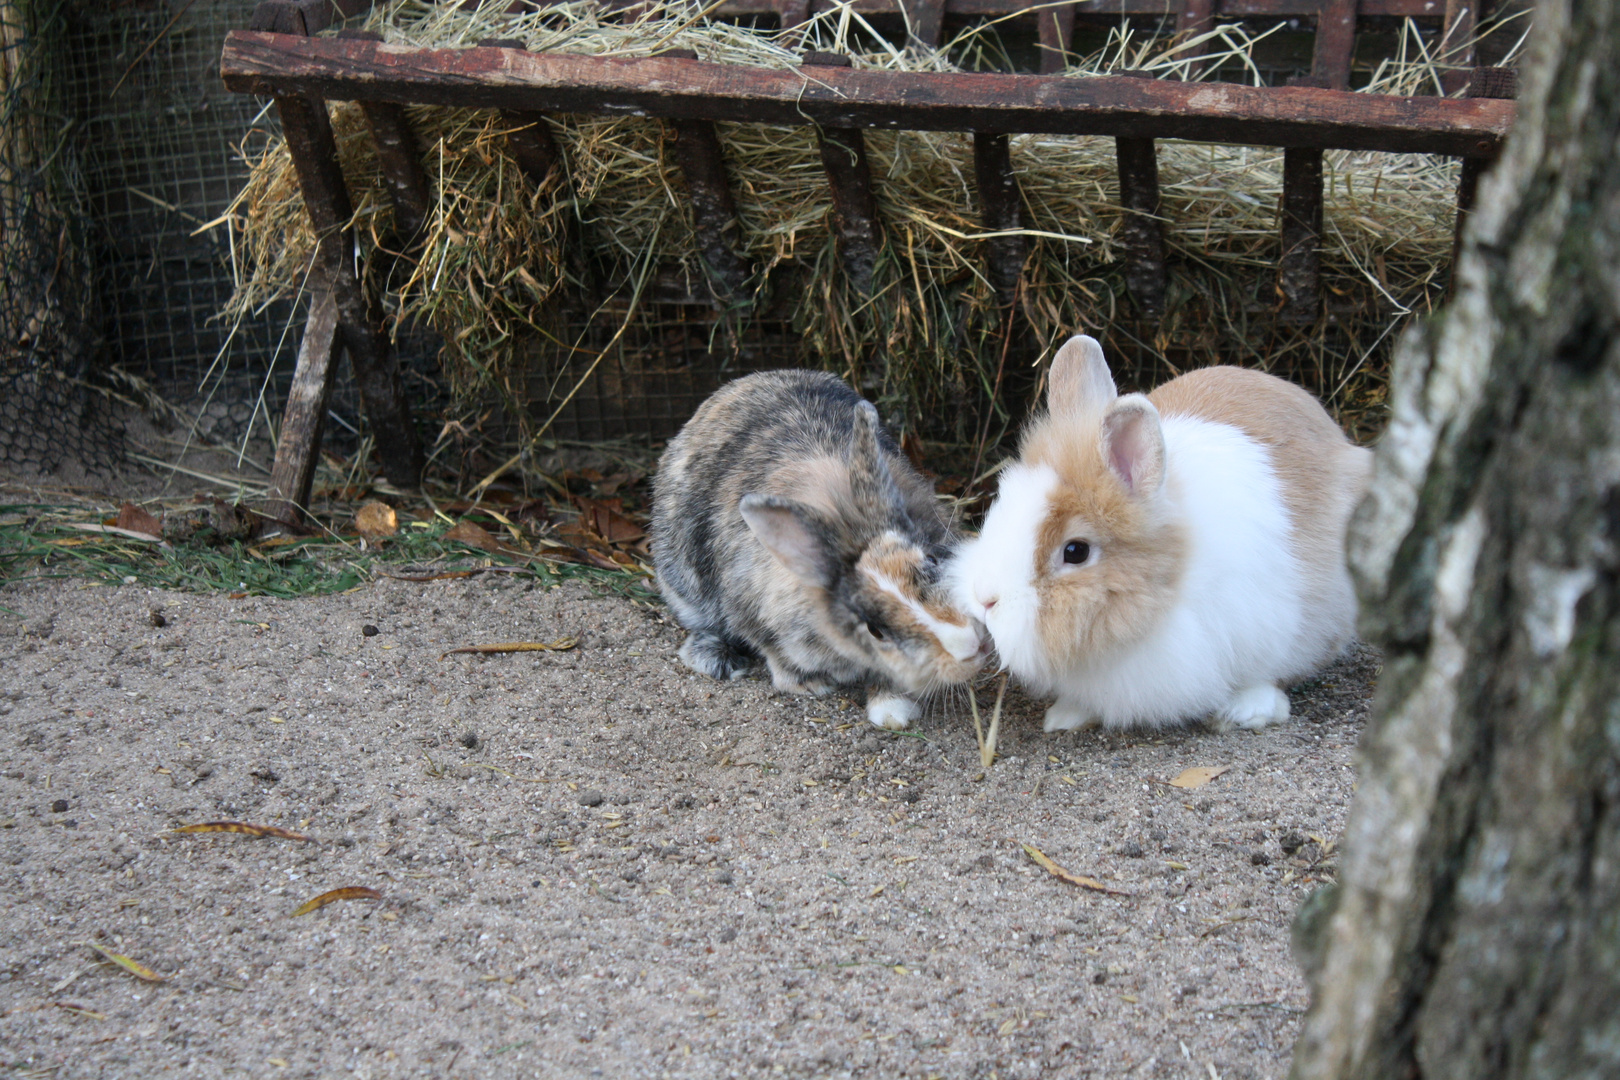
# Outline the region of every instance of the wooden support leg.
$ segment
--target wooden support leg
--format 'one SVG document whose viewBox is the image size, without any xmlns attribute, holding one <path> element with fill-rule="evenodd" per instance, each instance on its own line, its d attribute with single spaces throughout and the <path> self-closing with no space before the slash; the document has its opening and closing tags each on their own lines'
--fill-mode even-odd
<svg viewBox="0 0 1620 1080">
<path fill-rule="evenodd" d="M 835 233 L 845 275 L 861 295 L 870 295 L 879 244 L 880 232 L 864 134 L 860 128 L 817 127 L 817 136 L 821 160 L 828 179 L 834 214 Z M 802 61 L 807 66 L 849 67 L 850 59 L 840 54 L 811 52 Z"/>
<path fill-rule="evenodd" d="M 352 236 L 347 227 L 352 212 L 324 102 L 294 97 L 276 98 L 284 134 L 314 228 L 320 239 L 320 257 L 337 311 L 340 339 L 348 355 L 387 479 L 396 487 L 413 488 L 419 484 L 424 457 L 402 388 L 397 363 L 386 335 L 380 330 L 380 314 L 358 277 Z"/>
<path fill-rule="evenodd" d="M 1065 4 L 1055 7 L 1038 11 L 1040 62 L 1040 74 L 1056 74 L 1064 71 L 1067 63 L 1067 55 L 1073 36 L 1075 13 L 1074 4 Z"/>
<path fill-rule="evenodd" d="M 1163 313 L 1167 280 L 1165 247 L 1159 213 L 1159 194 L 1155 142 L 1151 139 L 1119 138 L 1116 143 L 1121 205 L 1124 210 L 1121 233 L 1126 256 L 1125 276 L 1128 289 L 1144 317 L 1157 320 Z"/>
<path fill-rule="evenodd" d="M 1323 151 L 1315 149 L 1286 149 L 1284 164 L 1284 186 L 1281 209 L 1282 252 L 1279 264 L 1278 289 L 1282 302 L 1279 318 L 1284 323 L 1297 325 L 1314 323 L 1320 311 L 1320 242 L 1323 220 Z"/>
<path fill-rule="evenodd" d="M 667 122 L 675 133 L 673 153 L 686 181 L 693 206 L 694 226 L 700 255 L 714 292 L 724 300 L 735 300 L 743 295 L 750 272 L 746 260 L 733 247 L 740 229 L 724 166 L 723 154 L 713 121 L 674 118 Z"/>
<path fill-rule="evenodd" d="M 299 351 L 294 378 L 281 425 L 270 482 L 269 502 L 264 513 L 273 519 L 291 525 L 298 523 L 299 513 L 308 507 L 339 345 L 337 338 L 337 308 L 330 291 L 323 287 L 316 291 Z"/>
</svg>

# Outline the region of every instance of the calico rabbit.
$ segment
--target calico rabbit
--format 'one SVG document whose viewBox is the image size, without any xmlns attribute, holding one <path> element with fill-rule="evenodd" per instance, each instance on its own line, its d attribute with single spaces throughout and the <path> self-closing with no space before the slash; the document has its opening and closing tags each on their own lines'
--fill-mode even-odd
<svg viewBox="0 0 1620 1080">
<path fill-rule="evenodd" d="M 988 654 L 988 644 L 972 621 L 954 608 L 939 581 L 940 566 L 955 539 L 927 482 L 909 464 L 880 425 L 875 408 L 830 373 L 799 370 L 762 372 L 733 381 L 710 396 L 668 446 L 656 472 L 651 533 L 659 589 L 689 635 L 679 653 L 689 667 L 718 679 L 737 678 L 762 656 L 778 691 L 823 694 L 841 686 L 866 686 L 868 719 L 882 728 L 904 728 L 921 711 L 912 697 L 972 677 Z"/>
<path fill-rule="evenodd" d="M 1081 335 L 1064 344 L 1051 365 L 1047 412 L 1025 431 L 1018 459 L 1002 471 L 998 493 L 977 539 L 961 546 L 946 575 L 959 607 L 986 624 L 1002 662 L 1031 689 L 1056 696 L 1045 717 L 1046 731 L 1095 726 L 1157 725 L 1207 717 L 1217 727 L 1259 727 L 1286 719 L 1290 702 L 1281 687 L 1311 674 L 1341 653 L 1353 639 L 1357 605 L 1345 558 L 1346 523 L 1368 484 L 1372 452 L 1353 445 L 1309 393 L 1274 376 L 1234 367 L 1213 367 L 1184 374 L 1147 395 L 1119 396 L 1099 344 Z"/>
</svg>

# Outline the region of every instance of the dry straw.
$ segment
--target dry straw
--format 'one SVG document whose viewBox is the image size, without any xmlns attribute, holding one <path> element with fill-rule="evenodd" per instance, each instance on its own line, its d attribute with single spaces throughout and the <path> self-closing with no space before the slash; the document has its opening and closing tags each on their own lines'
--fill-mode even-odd
<svg viewBox="0 0 1620 1080">
<path fill-rule="evenodd" d="M 1449 259 L 1457 162 L 1429 156 L 1331 152 L 1327 155 L 1323 280 L 1330 317 L 1305 333 L 1273 323 L 1281 150 L 1171 142 L 1158 144 L 1162 210 L 1173 269 L 1166 318 L 1140 336 L 1123 289 L 1115 154 L 1112 139 L 1026 135 L 1011 140 L 1032 234 L 1020 301 L 1041 340 L 1051 342 L 1083 328 L 1101 334 L 1151 381 L 1183 365 L 1222 361 L 1285 369 L 1352 419 L 1381 401 L 1380 349 L 1401 320 L 1434 302 Z M 386 284 L 395 319 L 430 321 L 446 339 L 445 371 L 464 402 L 494 390 L 514 405 L 533 406 L 535 342 L 553 365 L 543 421 L 599 356 L 578 347 L 578 318 L 564 318 L 563 298 L 589 295 L 563 242 L 573 231 L 620 291 L 599 310 L 628 325 L 652 270 L 675 263 L 697 272 L 689 204 L 658 120 L 568 115 L 550 118 L 570 173 L 558 190 L 535 190 L 507 154 L 501 117 L 484 111 L 422 108 L 410 111 L 439 198 L 419 258 Z M 719 128 L 742 227 L 741 244 L 756 267 L 756 308 L 779 301 L 786 282 L 805 361 L 843 373 L 926 429 L 992 387 L 999 353 L 998 314 L 984 271 L 968 135 L 870 130 L 867 135 L 884 235 L 871 297 L 858 296 L 841 275 L 830 229 L 830 199 L 812 128 L 723 123 Z M 630 24 L 592 2 L 561 3 L 518 17 L 420 0 L 376 6 L 365 26 L 402 45 L 456 47 L 493 37 L 522 39 L 531 49 L 632 58 L 679 47 L 716 62 L 796 69 L 805 47 L 851 54 L 859 68 L 915 71 L 991 67 L 1001 64 L 994 23 L 972 28 L 939 52 L 889 49 L 851 7 L 835 7 L 794 32 L 764 31 L 711 21 L 700 2 L 649 3 Z M 284 144 L 272 139 L 251 153 L 252 175 L 229 215 L 244 273 L 231 310 L 239 317 L 304 287 L 315 245 Z M 392 217 L 364 123 L 353 104 L 334 104 L 331 111 L 363 246 L 386 244 Z M 1173 78 L 1189 74 L 1188 46 L 1138 35 L 1123 23 L 1097 54 L 1071 59 L 1071 77 L 1131 69 Z M 1437 92 L 1439 67 L 1414 25 L 1407 23 L 1394 53 L 1373 72 L 1368 92 Z M 1204 70 L 1244 68 L 1260 81 L 1251 57 L 1262 35 L 1228 24 L 1205 36 Z"/>
</svg>

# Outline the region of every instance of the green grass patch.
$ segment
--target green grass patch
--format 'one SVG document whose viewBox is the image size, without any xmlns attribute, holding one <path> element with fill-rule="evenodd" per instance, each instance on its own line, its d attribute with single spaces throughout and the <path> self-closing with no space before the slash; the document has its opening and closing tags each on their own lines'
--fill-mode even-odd
<svg viewBox="0 0 1620 1080">
<path fill-rule="evenodd" d="M 0 589 L 15 581 L 69 578 L 189 592 L 220 592 L 283 598 L 332 594 L 353 590 L 379 577 L 401 574 L 425 575 L 489 571 L 550 584 L 578 581 L 600 590 L 642 602 L 662 602 L 646 577 L 630 572 L 486 553 L 442 538 L 450 526 L 438 522 L 427 528 L 407 528 L 380 547 L 363 550 L 358 540 L 327 535 L 274 546 L 234 541 L 216 544 L 163 545 L 78 529 L 74 525 L 98 523 L 84 509 L 33 504 L 0 505 Z"/>
</svg>

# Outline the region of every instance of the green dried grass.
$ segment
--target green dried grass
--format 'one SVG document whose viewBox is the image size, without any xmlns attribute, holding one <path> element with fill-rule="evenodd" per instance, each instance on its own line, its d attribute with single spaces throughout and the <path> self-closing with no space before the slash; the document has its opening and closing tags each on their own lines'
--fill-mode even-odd
<svg viewBox="0 0 1620 1080">
<path fill-rule="evenodd" d="M 1112 139 L 1026 135 L 1011 139 L 1032 236 L 1019 302 L 1042 340 L 1055 343 L 1079 329 L 1101 334 L 1145 384 L 1185 366 L 1222 360 L 1279 370 L 1307 384 L 1351 419 L 1382 402 L 1381 347 L 1404 318 L 1431 305 L 1450 256 L 1457 164 L 1428 156 L 1335 152 L 1326 154 L 1323 280 L 1342 341 L 1329 347 L 1321 329 L 1281 330 L 1271 321 L 1283 155 L 1280 150 L 1172 142 L 1158 144 L 1162 211 L 1173 272 L 1167 313 L 1149 340 L 1137 339 L 1123 286 L 1115 151 Z M 610 317 L 633 321 L 640 284 L 653 266 L 680 263 L 698 277 L 690 211 L 658 120 L 559 115 L 550 121 L 570 169 L 561 191 L 535 191 L 504 151 L 505 123 L 491 112 L 420 107 L 410 111 L 439 200 L 419 259 L 408 280 L 390 282 L 390 306 L 398 320 L 429 320 L 446 338 L 445 370 L 463 401 L 496 390 L 521 412 L 531 394 L 522 345 L 539 335 L 559 363 L 548 397 L 563 400 L 597 356 L 564 337 L 561 300 L 572 286 L 562 253 L 568 215 L 577 215 L 595 258 L 626 286 Z M 755 299 L 763 307 L 783 279 L 799 293 L 793 315 L 807 362 L 839 371 L 928 430 L 994 385 L 1000 352 L 999 315 L 983 269 L 968 135 L 870 130 L 866 135 L 884 233 L 871 297 L 857 296 L 842 277 L 830 229 L 830 200 L 812 128 L 723 123 L 719 128 L 742 229 L 741 244 L 758 268 Z M 708 61 L 798 69 L 798 50 L 813 47 L 852 54 L 856 68 L 956 71 L 999 63 L 993 24 L 976 27 L 939 52 L 873 51 L 877 36 L 847 7 L 824 13 L 799 31 L 764 32 L 707 20 L 701 4 L 672 0 L 623 25 L 591 3 L 565 3 L 515 18 L 415 0 L 376 7 L 365 26 L 397 44 L 455 48 L 489 37 L 518 38 L 535 50 L 629 57 L 686 47 Z M 271 140 L 252 155 L 252 175 L 229 215 L 245 272 L 231 310 L 240 316 L 304 286 L 315 244 L 284 144 Z M 331 111 L 364 245 L 383 244 L 392 216 L 358 107 L 338 103 Z M 1138 36 L 1122 25 L 1098 54 L 1074 59 L 1067 74 L 1079 77 L 1130 68 L 1175 78 L 1189 74 L 1188 46 Z M 1409 23 L 1396 52 L 1373 75 L 1370 92 L 1435 93 L 1441 68 Z M 1205 69 L 1248 60 L 1259 37 L 1227 25 L 1206 36 Z M 769 274 L 783 264 L 807 265 L 808 277 Z"/>
</svg>

